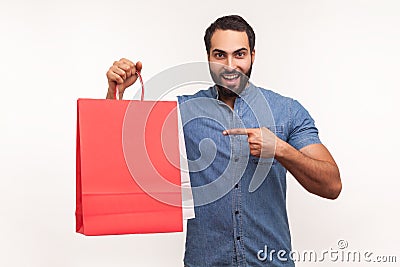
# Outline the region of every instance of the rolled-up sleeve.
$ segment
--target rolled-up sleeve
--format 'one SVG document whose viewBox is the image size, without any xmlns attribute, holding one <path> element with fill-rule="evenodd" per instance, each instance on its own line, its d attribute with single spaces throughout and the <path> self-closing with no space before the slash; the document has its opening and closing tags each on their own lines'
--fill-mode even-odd
<svg viewBox="0 0 400 267">
<path fill-rule="evenodd" d="M 292 100 L 291 105 L 289 134 L 288 143 L 294 147 L 298 150 L 308 145 L 315 144 L 320 144 L 321 142 L 318 135 L 318 130 L 315 125 L 315 123 L 313 119 L 310 115 L 308 111 L 296 100 Z"/>
</svg>

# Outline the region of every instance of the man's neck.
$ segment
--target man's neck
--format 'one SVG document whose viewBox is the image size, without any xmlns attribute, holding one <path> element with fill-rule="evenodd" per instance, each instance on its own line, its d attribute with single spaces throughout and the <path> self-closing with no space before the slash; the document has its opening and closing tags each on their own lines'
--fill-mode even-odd
<svg viewBox="0 0 400 267">
<path fill-rule="evenodd" d="M 226 104 L 227 104 L 233 111 L 234 107 L 235 100 L 237 96 L 225 96 L 221 94 L 220 93 L 218 99 Z"/>
<path fill-rule="evenodd" d="M 219 92 L 218 93 L 218 99 L 226 104 L 233 109 L 234 109 L 234 105 L 235 101 L 238 96 L 237 95 L 233 96 L 226 95 L 220 92 Z M 242 90 L 242 92 L 248 88 L 250 84 L 248 81 L 244 90 Z M 219 90 L 218 88 L 218 92 Z"/>
</svg>

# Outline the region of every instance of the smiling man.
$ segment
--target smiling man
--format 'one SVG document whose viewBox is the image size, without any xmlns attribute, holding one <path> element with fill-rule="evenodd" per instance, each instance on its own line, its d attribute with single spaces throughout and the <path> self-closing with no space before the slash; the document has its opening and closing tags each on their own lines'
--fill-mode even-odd
<svg viewBox="0 0 400 267">
<path fill-rule="evenodd" d="M 327 149 L 321 143 L 313 120 L 304 107 L 297 101 L 254 85 L 249 80 L 255 56 L 255 34 L 250 25 L 240 16 L 233 15 L 219 18 L 207 28 L 204 38 L 211 75 L 216 85 L 192 95 L 180 96 L 179 101 L 184 130 L 186 149 L 194 198 L 196 218 L 188 220 L 184 265 L 189 267 L 226 266 L 294 266 L 294 262 L 290 259 L 291 241 L 286 208 L 286 174 L 288 170 L 307 191 L 325 198 L 336 199 L 341 192 L 341 181 L 338 167 Z M 126 59 L 122 59 L 113 63 L 107 73 L 109 87 L 106 98 L 113 99 L 117 84 L 121 100 L 124 90 L 135 82 L 137 78 L 136 72 L 142 69 L 142 63 L 134 63 Z M 206 156 L 215 155 L 210 162 Z"/>
<path fill-rule="evenodd" d="M 205 39 L 211 75 L 216 85 L 221 96 L 232 100 L 244 90 L 250 76 L 255 56 L 254 45 L 254 40 L 252 41 L 251 48 L 246 32 L 230 30 L 216 29 L 213 33 L 211 28 L 206 31 Z"/>
</svg>

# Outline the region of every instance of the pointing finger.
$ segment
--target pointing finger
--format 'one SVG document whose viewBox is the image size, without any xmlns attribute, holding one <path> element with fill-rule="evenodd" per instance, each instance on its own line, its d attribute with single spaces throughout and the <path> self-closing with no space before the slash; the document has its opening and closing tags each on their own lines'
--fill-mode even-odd
<svg viewBox="0 0 400 267">
<path fill-rule="evenodd" d="M 226 135 L 247 135 L 251 133 L 253 129 L 243 128 L 234 128 L 232 129 L 228 129 L 223 131 L 223 134 Z"/>
</svg>

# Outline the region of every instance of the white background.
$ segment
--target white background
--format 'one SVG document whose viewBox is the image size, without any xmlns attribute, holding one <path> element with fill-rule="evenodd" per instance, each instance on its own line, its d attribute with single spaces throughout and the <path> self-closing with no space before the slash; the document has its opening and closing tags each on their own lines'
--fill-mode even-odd
<svg viewBox="0 0 400 267">
<path fill-rule="evenodd" d="M 338 200 L 330 201 L 309 194 L 289 175 L 288 206 L 294 249 L 300 251 L 307 249 L 319 252 L 337 248 L 338 239 L 347 240 L 350 250 L 371 251 L 378 255 L 396 255 L 400 262 L 399 172 L 400 126 L 398 117 L 400 113 L 398 101 L 400 58 L 400 3 L 395 0 L 358 1 L 354 0 L 252 1 L 106 1 L 102 0 L 90 1 L 2 1 L 0 5 L 0 83 L 1 87 L 0 124 L 1 159 L 0 213 L 0 266 L 59 266 L 182 266 L 185 233 L 99 237 L 85 237 L 75 233 L 75 164 L 76 98 L 105 98 L 107 86 L 105 74 L 114 60 L 124 57 L 143 61 L 143 74 L 145 81 L 169 67 L 187 62 L 206 60 L 203 36 L 205 28 L 219 16 L 233 13 L 243 15 L 256 31 L 256 58 L 252 78 L 253 82 L 299 100 L 315 118 L 323 142 L 331 151 L 339 165 L 343 181 L 343 191 Z M 326 261 L 322 264 L 302 263 L 297 266 L 364 266 L 365 262 L 348 264 Z M 370 264 L 367 266 L 396 266 L 396 264 Z"/>
</svg>

